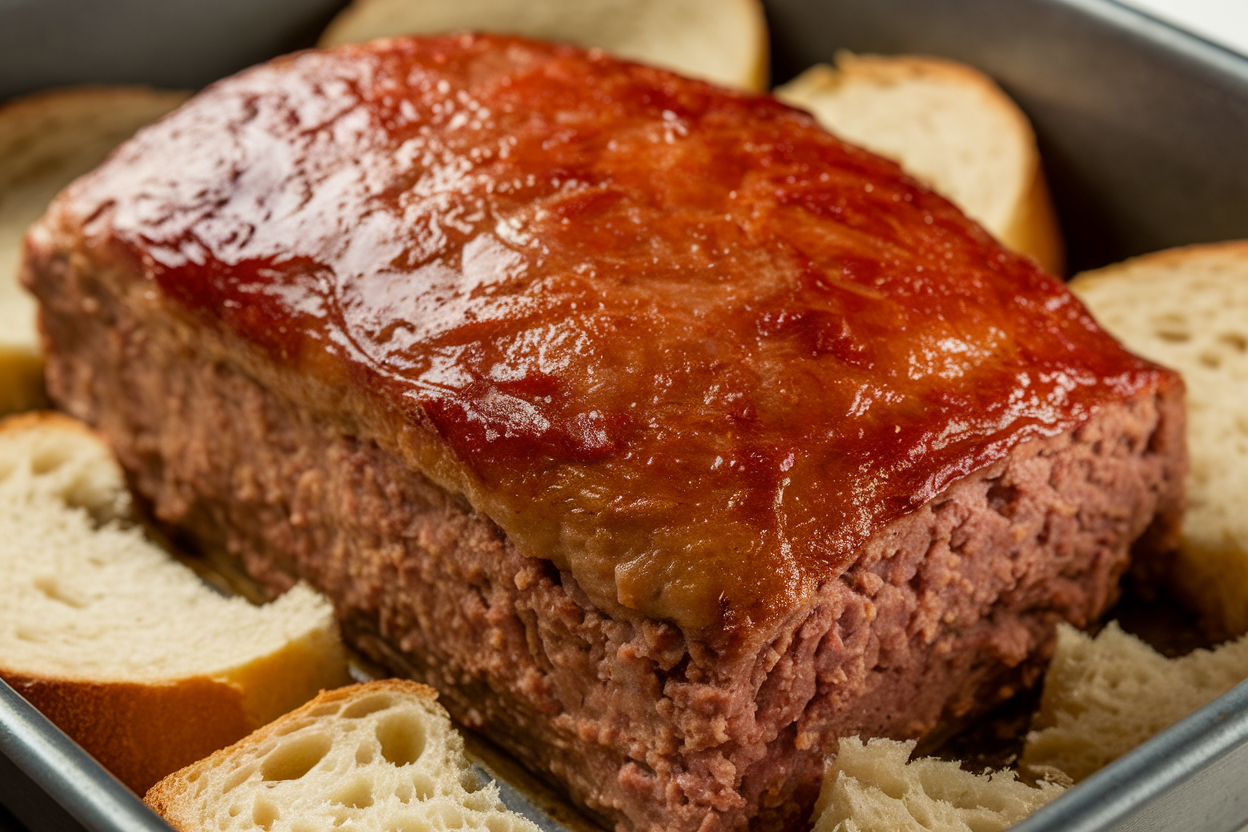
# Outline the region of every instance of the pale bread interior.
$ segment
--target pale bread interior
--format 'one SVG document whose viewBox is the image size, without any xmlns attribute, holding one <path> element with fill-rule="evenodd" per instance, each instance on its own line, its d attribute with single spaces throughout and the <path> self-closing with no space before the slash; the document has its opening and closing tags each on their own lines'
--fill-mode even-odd
<svg viewBox="0 0 1248 832">
<path fill-rule="evenodd" d="M 873 738 L 864 744 L 858 737 L 842 738 L 837 755 L 830 761 L 814 814 L 814 832 L 995 832 L 1009 828 L 1065 791 L 1062 785 L 1043 781 L 1034 787 L 1019 781 L 1010 770 L 978 775 L 962 770 L 957 763 L 929 758 L 908 761 L 916 743 Z"/>
<path fill-rule="evenodd" d="M 0 427 L 0 669 L 27 677 L 96 683 L 131 682 L 156 684 L 200 676 L 237 686 L 244 694 L 244 711 L 259 725 L 292 706 L 292 694 L 304 692 L 293 703 L 305 702 L 321 685 L 346 682 L 345 658 L 328 601 L 301 584 L 266 606 L 255 606 L 240 598 L 225 598 L 148 539 L 141 528 L 129 522 L 129 500 L 119 468 L 101 442 L 83 426 L 63 415 L 38 413 L 12 418 Z"/>
<path fill-rule="evenodd" d="M 520 3 L 509 0 L 456 0 L 437 2 L 422 0 L 355 0 L 329 26 L 320 38 L 320 46 L 332 46 L 390 36 L 475 31 L 509 34 L 600 48 L 624 58 L 654 65 L 730 87 L 761 90 L 767 85 L 767 30 L 762 8 L 757 0 L 530 0 Z"/>
<path fill-rule="evenodd" d="M 17 283 L 22 238 L 27 227 L 41 215 L 53 197 L 74 179 L 97 166 L 114 147 L 142 126 L 160 117 L 185 100 L 186 93 L 124 87 L 94 87 L 54 91 L 16 100 L 0 108 L 0 414 L 32 406 L 38 401 L 42 370 L 35 319 L 35 302 Z"/>
<path fill-rule="evenodd" d="M 1180 658 L 1168 659 L 1112 622 L 1094 639 L 1065 624 L 1059 630 L 1055 654 L 1045 679 L 1040 710 L 1035 715 L 1021 761 L 1023 766 L 1034 769 L 1058 769 L 1078 782 L 1229 690 L 1248 676 L 1248 636 L 1211 650 L 1197 650 Z"/>
<path fill-rule="evenodd" d="M 495 783 L 481 783 L 465 756 L 462 741 L 430 689 L 411 681 L 387 680 L 330 691 L 240 742 L 166 778 L 149 792 L 146 801 L 180 830 L 264 830 L 268 832 L 329 832 L 333 830 L 386 830 L 390 832 L 440 832 L 444 830 L 486 830 L 490 832 L 537 832 L 534 823 L 504 808 Z"/>
<path fill-rule="evenodd" d="M 1039 245 L 1019 227 L 1020 217 L 1035 208 L 1028 201 L 1039 198 L 1033 191 L 1042 180 L 1034 133 L 1022 112 L 987 76 L 967 66 L 949 61 L 905 56 L 894 57 L 840 53 L 837 66 L 817 65 L 774 91 L 778 99 L 811 112 L 822 126 L 839 137 L 900 163 L 905 170 L 951 200 L 1006 245 L 1036 258 L 1045 267 L 1057 272 L 1061 267 L 1061 247 L 1046 190 L 1042 193 L 1051 229 L 1043 231 Z"/>
<path fill-rule="evenodd" d="M 1210 631 L 1226 636 L 1248 632 L 1248 513 L 1243 506 L 1248 490 L 1248 241 L 1190 247 L 1142 257 L 1076 277 L 1070 286 L 1104 327 L 1135 353 L 1181 372 L 1187 388 L 1187 428 L 1190 462 L 1187 490 L 1188 501 L 1179 560 L 1173 576 L 1182 597 L 1200 610 Z"/>
</svg>

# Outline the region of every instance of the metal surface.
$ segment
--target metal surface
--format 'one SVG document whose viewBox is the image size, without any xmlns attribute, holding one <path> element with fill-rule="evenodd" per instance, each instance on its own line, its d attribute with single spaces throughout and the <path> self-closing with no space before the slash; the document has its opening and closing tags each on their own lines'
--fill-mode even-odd
<svg viewBox="0 0 1248 832">
<path fill-rule="evenodd" d="M 1015 832 L 1174 832 L 1181 829 L 1196 832 L 1236 832 L 1248 822 L 1248 716 L 1248 683 L 1243 684 L 1098 772 L 1014 828 Z"/>
<path fill-rule="evenodd" d="M 962 60 L 988 71 L 1022 104 L 1035 123 L 1076 269 L 1098 265 L 1144 251 L 1193 242 L 1248 236 L 1248 60 L 1107 0 L 771 0 L 767 5 L 778 81 L 841 50 L 938 54 Z M 170 0 L 0 0 L 0 98 L 52 85 L 89 82 L 140 82 L 191 88 L 285 49 L 308 45 L 340 0 L 220 0 L 210 3 Z M 1232 832 L 1248 821 L 1248 688 L 1242 686 L 1092 777 L 1016 828 L 1017 832 L 1131 832 L 1183 829 L 1198 832 Z M 33 830 L 168 830 L 136 798 L 4 685 L 0 690 L 0 804 Z M 522 808 L 524 797 L 507 788 L 506 799 Z M 543 818 L 544 829 L 557 832 L 565 827 Z"/>
<path fill-rule="evenodd" d="M 345 0 L 95 0 L 0 0 L 0 99 L 49 87 L 85 83 L 143 83 L 172 88 L 197 88 L 254 63 L 293 49 L 309 46 Z"/>
<path fill-rule="evenodd" d="M 102 832 L 171 832 L 171 827 L 146 807 L 141 800 L 103 768 L 89 755 L 0 679 L 0 800 L 17 820 L 34 832 L 74 832 L 81 829 Z"/>
<path fill-rule="evenodd" d="M 1069 246 L 1072 270 L 1094 267 L 1141 253 L 1188 243 L 1248 237 L 1248 59 L 1116 3 L 1095 0 L 774 0 L 767 4 L 777 54 L 776 73 L 779 80 L 842 49 L 861 52 L 933 54 L 962 60 L 988 72 L 1021 104 L 1034 122 Z"/>
</svg>

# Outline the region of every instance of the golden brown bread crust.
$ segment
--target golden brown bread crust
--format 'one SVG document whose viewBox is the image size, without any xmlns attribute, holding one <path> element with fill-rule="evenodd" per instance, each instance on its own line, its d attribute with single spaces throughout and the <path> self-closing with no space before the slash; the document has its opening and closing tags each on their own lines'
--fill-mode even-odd
<svg viewBox="0 0 1248 832">
<path fill-rule="evenodd" d="M 252 727 L 244 715 L 243 698 L 235 687 L 203 677 L 164 684 L 151 684 L 38 678 L 1 669 L 0 676 L 134 792 L 141 795 L 162 777 L 246 735 Z"/>
<path fill-rule="evenodd" d="M 1002 235 L 1002 241 L 1012 249 L 1029 254 L 1044 268 L 1051 273 L 1060 276 L 1066 275 L 1066 253 L 1062 235 L 1047 182 L 1037 156 L 1034 160 L 1032 182 L 1018 208 L 1008 228 Z"/>
</svg>

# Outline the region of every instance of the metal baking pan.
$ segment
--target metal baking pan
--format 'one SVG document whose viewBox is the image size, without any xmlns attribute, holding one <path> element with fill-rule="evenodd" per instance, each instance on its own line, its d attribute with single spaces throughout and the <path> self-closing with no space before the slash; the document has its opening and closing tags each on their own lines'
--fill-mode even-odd
<svg viewBox="0 0 1248 832">
<path fill-rule="evenodd" d="M 775 81 L 782 81 L 814 62 L 830 60 L 837 51 L 938 54 L 971 63 L 993 75 L 1032 117 L 1076 271 L 1144 252 L 1187 243 L 1248 237 L 1248 59 L 1109 0 L 767 0 Z M 195 87 L 277 53 L 308 45 L 342 0 L 214 0 L 0 0 L 0 99 L 56 85 L 91 82 L 147 83 L 171 87 Z M 1016 827 L 1019 832 L 1132 832 L 1184 829 L 1194 832 L 1235 832 L 1248 823 L 1248 685 L 1242 685 L 1095 775 Z M 167 829 L 115 780 L 0 682 L 0 832 L 11 829 L 115 831 Z M 504 786 L 507 804 L 534 814 L 546 830 L 566 829 L 516 791 Z"/>
</svg>

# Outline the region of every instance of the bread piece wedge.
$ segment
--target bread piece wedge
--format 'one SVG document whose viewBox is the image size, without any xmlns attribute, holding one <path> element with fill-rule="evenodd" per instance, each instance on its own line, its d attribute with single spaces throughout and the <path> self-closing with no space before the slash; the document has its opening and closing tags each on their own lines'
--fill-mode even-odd
<svg viewBox="0 0 1248 832">
<path fill-rule="evenodd" d="M 647 63 L 730 87 L 760 91 L 768 85 L 768 36 L 762 5 L 754 0 L 494 0 L 355 0 L 326 28 L 318 44 L 323 47 L 400 35 L 478 31 L 516 35 L 604 49 L 626 59 Z"/>
<path fill-rule="evenodd" d="M 1011 249 L 1032 256 L 1048 271 L 1061 275 L 1064 268 L 1064 248 L 1030 123 L 1014 102 L 986 75 L 968 66 L 943 59 L 907 56 L 856 55 L 840 52 L 835 66 L 817 65 L 773 92 L 783 101 L 811 112 L 828 131 L 895 161 L 947 197 Z"/>
<path fill-rule="evenodd" d="M 1181 372 L 1187 387 L 1190 468 L 1187 483 L 1188 506 L 1178 556 L 1164 568 L 1161 579 L 1198 613 L 1207 632 L 1221 639 L 1248 631 L 1248 512 L 1243 509 L 1248 489 L 1248 241 L 1193 246 L 1151 254 L 1078 276 L 1070 285 L 1104 327 L 1137 353 Z"/>
<path fill-rule="evenodd" d="M 101 441 L 83 425 L 59 414 L 40 412 L 15 416 L 0 424 L 0 675 L 130 787 L 140 794 L 163 775 L 234 741 L 327 688 L 350 682 L 331 607 L 323 598 L 301 584 L 264 607 L 218 594 L 129 523 L 130 505 L 120 470 Z"/>
<path fill-rule="evenodd" d="M 1095 639 L 1064 624 L 1059 630 L 1054 657 L 1045 679 L 1040 709 L 1033 720 L 1033 730 L 1027 737 L 1021 763 L 1026 768 L 1041 770 L 1056 768 L 1078 782 L 1229 690 L 1248 677 L 1248 635 L 1209 651 L 1200 649 L 1180 658 L 1168 659 L 1112 622 Z"/>
<path fill-rule="evenodd" d="M 908 761 L 916 743 L 884 739 L 872 739 L 864 744 L 858 737 L 842 739 L 836 757 L 830 762 L 814 815 L 814 832 L 995 832 L 1009 828 L 1065 791 L 1062 785 L 1042 781 L 1035 787 L 1019 781 L 1011 770 L 978 775 L 961 769 L 956 762 L 925 758 Z"/>
<path fill-rule="evenodd" d="M 145 801 L 180 832 L 244 832 L 329 832 L 336 829 L 385 832 L 438 832 L 456 830 L 491 832 L 537 832 L 537 825 L 503 807 L 496 783 L 481 783 L 465 756 L 463 742 L 430 688 L 412 681 L 389 679 L 329 691 L 229 747 L 166 778 L 148 791 Z"/>
<path fill-rule="evenodd" d="M 25 97 L 0 106 L 0 415 L 39 406 L 44 402 L 42 372 L 35 321 L 35 303 L 17 284 L 16 274 L 21 252 L 21 241 L 27 227 L 42 214 L 54 195 L 72 180 L 96 166 L 116 146 L 143 125 L 157 119 L 181 103 L 188 94 L 137 87 L 87 87 L 58 90 Z"/>
</svg>

